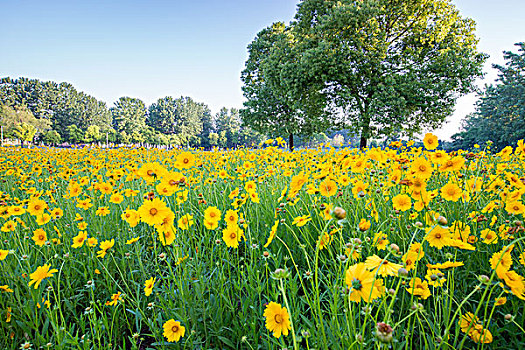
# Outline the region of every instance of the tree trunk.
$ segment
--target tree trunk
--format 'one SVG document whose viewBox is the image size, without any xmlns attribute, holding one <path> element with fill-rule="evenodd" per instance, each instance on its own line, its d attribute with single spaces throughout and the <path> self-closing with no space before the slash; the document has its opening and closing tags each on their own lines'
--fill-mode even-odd
<svg viewBox="0 0 525 350">
<path fill-rule="evenodd" d="M 294 149 L 294 144 L 293 135 L 291 132 L 289 135 L 289 148 L 292 152 Z"/>
<path fill-rule="evenodd" d="M 362 131 L 360 142 L 360 149 L 362 149 L 366 148 L 367 144 L 367 139 L 364 135 Z"/>
<path fill-rule="evenodd" d="M 370 118 L 368 117 L 364 117 L 363 120 L 361 130 L 360 149 L 364 149 L 367 145 L 367 141 L 370 137 Z M 366 108 L 365 111 L 367 110 Z"/>
</svg>

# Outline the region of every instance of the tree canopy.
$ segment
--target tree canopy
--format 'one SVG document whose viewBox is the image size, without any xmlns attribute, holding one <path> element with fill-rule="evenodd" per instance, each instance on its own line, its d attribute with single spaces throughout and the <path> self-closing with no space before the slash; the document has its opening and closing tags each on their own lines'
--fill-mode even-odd
<svg viewBox="0 0 525 350">
<path fill-rule="evenodd" d="M 514 44 L 519 48 L 517 54 L 510 51 L 504 51 L 505 65 L 492 65 L 499 71 L 496 83 L 487 86 L 477 103 L 475 112 L 467 116 L 463 121 L 463 130 L 453 136 L 452 148 L 457 149 L 461 148 L 466 149 L 471 148 L 476 144 L 481 144 L 491 140 L 494 144 L 494 148 L 499 150 L 511 144 L 515 144 L 519 139 L 525 139 L 525 42 Z"/>
<path fill-rule="evenodd" d="M 334 127 L 345 127 L 361 134 L 361 147 L 365 147 L 369 138 L 401 130 L 406 134 L 411 135 L 425 128 L 437 127 L 452 113 L 457 97 L 475 90 L 474 80 L 482 75 L 482 65 L 486 56 L 476 51 L 477 40 L 474 35 L 475 24 L 473 20 L 461 17 L 458 10 L 447 0 L 388 0 L 335 1 L 303 0 L 299 5 L 295 20 L 289 26 L 275 25 L 260 32 L 249 47 L 249 56 L 243 76 L 245 96 L 247 100 L 243 114 L 245 120 L 257 129 L 267 128 L 276 117 L 274 112 L 261 117 L 266 109 L 253 107 L 265 106 L 265 100 L 276 101 L 289 108 L 291 116 L 299 114 L 301 123 L 315 126 L 328 122 Z M 297 124 L 297 119 L 290 118 L 283 121 L 279 119 L 281 125 Z M 307 128 L 304 133 L 312 132 L 312 128 Z"/>
</svg>

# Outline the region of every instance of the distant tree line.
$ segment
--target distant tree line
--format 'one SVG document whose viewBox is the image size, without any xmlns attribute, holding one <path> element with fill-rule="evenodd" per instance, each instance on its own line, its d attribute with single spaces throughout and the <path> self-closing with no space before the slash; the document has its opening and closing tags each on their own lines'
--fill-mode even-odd
<svg viewBox="0 0 525 350">
<path fill-rule="evenodd" d="M 23 142 L 40 141 L 50 144 L 69 143 L 89 143 L 103 141 L 125 144 L 136 143 L 146 143 L 160 145 L 171 145 L 189 147 L 234 147 L 244 145 L 258 144 L 262 139 L 262 135 L 242 123 L 238 110 L 223 108 L 214 116 L 206 104 L 197 102 L 189 97 L 174 98 L 169 96 L 159 99 L 148 107 L 140 98 L 120 97 L 111 108 L 95 98 L 77 90 L 69 83 L 44 82 L 36 79 L 23 78 L 13 79 L 7 77 L 0 79 L 0 123 L 3 127 L 4 136 L 19 139 Z"/>
<path fill-rule="evenodd" d="M 475 112 L 469 115 L 463 120 L 462 131 L 452 136 L 452 141 L 448 147 L 452 149 L 470 149 L 476 144 L 482 145 L 488 141 L 493 141 L 493 149 L 500 150 L 509 145 L 515 145 L 519 139 L 525 139 L 525 42 L 514 44 L 519 47 L 517 54 L 509 51 L 504 52 L 505 65 L 492 65 L 499 71 L 496 83 L 486 86 L 477 103 Z"/>
</svg>

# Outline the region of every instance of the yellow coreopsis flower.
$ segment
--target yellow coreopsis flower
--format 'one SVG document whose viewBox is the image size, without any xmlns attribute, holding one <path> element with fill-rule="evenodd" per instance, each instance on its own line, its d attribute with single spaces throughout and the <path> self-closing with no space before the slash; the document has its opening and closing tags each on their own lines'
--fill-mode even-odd
<svg viewBox="0 0 525 350">
<path fill-rule="evenodd" d="M 43 246 L 47 240 L 47 236 L 46 232 L 42 229 L 38 229 L 33 232 L 33 234 L 34 234 L 32 238 L 34 240 L 35 244 L 39 246 Z"/>
<path fill-rule="evenodd" d="M 102 249 L 97 252 L 97 257 L 102 258 L 104 258 L 107 253 L 108 250 L 114 246 L 114 244 L 115 240 L 113 239 L 109 240 L 106 240 L 100 243 L 100 249 Z"/>
<path fill-rule="evenodd" d="M 85 241 L 86 239 L 87 241 L 87 232 L 85 231 L 80 231 L 77 236 L 74 237 L 73 240 L 72 248 L 78 248 L 82 247 Z"/>
<path fill-rule="evenodd" d="M 146 296 L 150 296 L 152 293 L 152 289 L 153 291 L 154 284 L 156 280 L 156 277 L 153 277 L 149 279 L 145 282 L 144 292 Z"/>
<path fill-rule="evenodd" d="M 185 215 L 181 217 L 178 221 L 178 227 L 182 230 L 188 230 L 194 223 L 193 216 L 189 214 L 185 214 Z"/>
<path fill-rule="evenodd" d="M 32 273 L 29 276 L 31 280 L 29 283 L 29 287 L 30 286 L 34 284 L 34 289 L 37 289 L 40 284 L 45 278 L 52 277 L 54 273 L 59 271 L 56 269 L 50 269 L 50 264 L 45 264 L 45 265 L 37 267 L 36 271 Z"/>
<path fill-rule="evenodd" d="M 302 216 L 295 217 L 292 223 L 292 224 L 298 226 L 296 227 L 301 227 L 305 225 L 310 221 L 311 221 L 311 218 L 309 214 Z"/>
<path fill-rule="evenodd" d="M 373 272 L 368 271 L 364 263 L 359 263 L 349 267 L 346 272 L 345 277 L 345 281 L 348 287 L 350 288 L 349 293 L 349 297 L 351 301 L 358 302 L 362 300 L 369 302 L 377 297 L 376 290 L 374 287 L 374 282 L 375 280 Z"/>
<path fill-rule="evenodd" d="M 287 336 L 291 327 L 290 317 L 286 307 L 281 307 L 281 305 L 272 301 L 267 305 L 263 314 L 266 320 L 265 325 L 268 330 L 272 332 L 274 337 L 278 338 L 282 335 Z"/>
<path fill-rule="evenodd" d="M 173 320 L 175 319 L 170 319 L 164 323 L 163 328 L 164 329 L 163 334 L 166 338 L 168 342 L 174 342 L 172 341 L 178 342 L 185 334 L 185 327 L 181 325 L 182 324 L 178 321 Z"/>
</svg>

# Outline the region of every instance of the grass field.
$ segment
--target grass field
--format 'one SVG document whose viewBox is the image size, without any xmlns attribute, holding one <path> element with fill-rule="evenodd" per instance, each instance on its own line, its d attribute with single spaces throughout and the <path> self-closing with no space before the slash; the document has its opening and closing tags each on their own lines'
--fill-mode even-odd
<svg viewBox="0 0 525 350">
<path fill-rule="evenodd" d="M 261 148 L 211 152 L 145 149 L 63 149 L 0 148 L 0 348 L 5 349 L 171 349 L 284 349 L 440 349 L 525 348 L 525 252 L 524 230 L 525 148 L 523 141 L 496 154 L 484 145 L 473 152 L 446 153 L 435 149 L 439 140 L 427 134 L 423 149 L 396 142 L 386 149 L 357 150 L 325 148 L 287 152 L 270 140 Z"/>
</svg>

